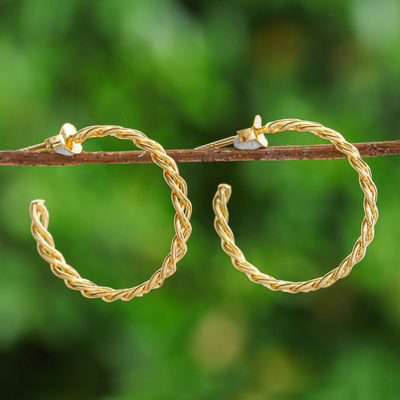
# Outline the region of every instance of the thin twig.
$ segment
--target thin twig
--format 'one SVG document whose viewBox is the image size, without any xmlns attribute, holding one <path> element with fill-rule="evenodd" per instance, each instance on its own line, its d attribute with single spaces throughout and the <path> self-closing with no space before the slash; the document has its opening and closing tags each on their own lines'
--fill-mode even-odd
<svg viewBox="0 0 400 400">
<path fill-rule="evenodd" d="M 168 150 L 167 154 L 177 162 L 206 162 L 264 160 L 298 160 L 347 158 L 344 154 L 339 151 L 332 145 L 311 145 L 309 146 L 277 146 L 254 150 L 239 150 L 235 148 L 230 148 L 199 150 L 194 149 L 176 150 Z M 47 166 L 57 166 L 91 164 L 113 164 L 146 163 L 152 162 L 150 155 L 141 151 L 105 152 L 85 152 L 69 157 L 55 153 L 43 152 L 9 151 L 0 151 L 0 165 Z M 362 157 L 371 157 L 400 154 L 400 140 L 395 141 L 360 143 L 353 144 L 358 148 Z"/>
</svg>

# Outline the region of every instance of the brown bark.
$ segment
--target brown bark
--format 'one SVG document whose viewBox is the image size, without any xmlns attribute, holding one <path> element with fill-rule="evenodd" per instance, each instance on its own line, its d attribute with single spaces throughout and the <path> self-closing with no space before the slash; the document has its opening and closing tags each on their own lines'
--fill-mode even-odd
<svg viewBox="0 0 400 400">
<path fill-rule="evenodd" d="M 344 154 L 339 151 L 332 145 L 313 145 L 309 146 L 279 146 L 264 148 L 256 150 L 239 150 L 235 148 L 227 148 L 200 150 L 193 149 L 177 150 L 168 150 L 167 154 L 177 162 L 217 162 L 259 160 L 298 160 L 347 158 Z M 50 166 L 76 165 L 89 164 L 115 164 L 138 163 L 148 163 L 152 161 L 149 153 L 141 151 L 107 152 L 85 152 L 69 157 L 50 152 L 4 151 L 0 151 L 0 165 Z M 395 141 L 360 143 L 353 144 L 358 148 L 362 157 L 371 157 L 400 154 L 400 140 Z"/>
</svg>

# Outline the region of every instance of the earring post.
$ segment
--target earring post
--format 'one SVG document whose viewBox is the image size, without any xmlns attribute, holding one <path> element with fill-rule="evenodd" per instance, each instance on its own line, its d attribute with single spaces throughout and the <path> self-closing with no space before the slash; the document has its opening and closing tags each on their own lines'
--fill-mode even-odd
<svg viewBox="0 0 400 400">
<path fill-rule="evenodd" d="M 77 132 L 76 128 L 72 124 L 67 123 L 62 126 L 59 134 L 51 137 L 45 140 L 44 143 L 24 148 L 19 151 L 39 152 L 44 151 L 54 151 L 57 153 L 67 156 L 72 156 L 78 154 L 82 152 L 82 147 L 80 143 L 75 143 L 72 139 Z"/>
<path fill-rule="evenodd" d="M 256 115 L 253 122 L 253 127 L 244 129 L 237 131 L 237 136 L 233 136 L 223 139 L 204 145 L 195 148 L 196 150 L 200 150 L 217 148 L 228 146 L 234 144 L 238 149 L 243 149 L 242 146 L 238 146 L 235 142 L 235 138 L 239 138 L 240 143 L 251 142 L 256 142 L 259 144 L 256 146 L 266 148 L 268 145 L 268 141 L 260 130 L 262 129 L 262 120 L 260 115 Z"/>
<path fill-rule="evenodd" d="M 30 146 L 26 148 L 21 149 L 18 151 L 23 151 L 38 152 L 47 150 L 47 147 L 45 143 L 41 143 L 41 144 Z"/>
<path fill-rule="evenodd" d="M 202 149 L 200 150 L 208 149 L 224 147 L 230 145 L 234 143 L 234 138 L 235 140 L 236 136 L 237 135 L 233 136 L 223 139 L 204 145 L 194 148 L 197 150 Z"/>
</svg>

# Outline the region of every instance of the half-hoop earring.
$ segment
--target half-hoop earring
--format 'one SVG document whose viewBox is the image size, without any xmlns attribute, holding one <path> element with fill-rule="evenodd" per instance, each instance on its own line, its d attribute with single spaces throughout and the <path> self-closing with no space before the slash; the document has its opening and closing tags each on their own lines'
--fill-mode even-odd
<svg viewBox="0 0 400 400">
<path fill-rule="evenodd" d="M 120 299 L 127 301 L 146 294 L 152 289 L 161 287 L 165 279 L 176 272 L 176 263 L 182 259 L 187 251 L 186 243 L 192 231 L 190 220 L 192 209 L 191 203 L 187 197 L 187 186 L 185 180 L 180 176 L 178 168 L 174 160 L 167 155 L 163 147 L 157 142 L 149 138 L 140 131 L 116 126 L 93 126 L 84 128 L 77 132 L 71 124 L 65 124 L 62 128 L 60 134 L 48 139 L 42 144 L 26 148 L 21 150 L 30 151 L 53 150 L 61 154 L 71 156 L 82 151 L 81 143 L 90 138 L 112 135 L 120 139 L 132 140 L 136 146 L 150 153 L 153 161 L 164 170 L 163 177 L 172 190 L 172 203 L 176 213 L 174 219 L 174 226 L 176 233 L 172 240 L 171 251 L 165 259 L 160 269 L 155 272 L 149 280 L 135 287 L 124 289 L 114 289 L 97 285 L 87 279 L 83 279 L 75 269 L 67 264 L 62 254 L 55 247 L 52 235 L 48 232 L 49 214 L 44 204 L 44 200 L 35 200 L 31 202 L 30 211 L 32 222 L 31 231 L 37 243 L 38 252 L 44 260 L 50 263 L 51 269 L 55 275 L 63 279 L 69 288 L 80 291 L 87 298 L 101 298 L 107 302 L 111 302 Z"/>
<path fill-rule="evenodd" d="M 229 215 L 227 206 L 231 193 L 231 186 L 224 184 L 219 185 L 213 201 L 213 208 L 216 215 L 214 225 L 217 232 L 221 239 L 222 248 L 231 258 L 233 265 L 239 270 L 245 273 L 251 281 L 263 285 L 272 290 L 293 293 L 314 291 L 319 289 L 328 287 L 351 272 L 353 266 L 364 258 L 367 247 L 374 237 L 374 227 L 378 218 L 378 210 L 376 205 L 377 197 L 377 190 L 373 181 L 370 168 L 362 159 L 357 148 L 346 141 L 342 135 L 335 131 L 315 122 L 304 121 L 297 119 L 285 119 L 271 122 L 261 127 L 261 117 L 257 116 L 252 128 L 237 132 L 239 136 L 229 138 L 203 146 L 202 148 L 215 148 L 235 142 L 236 147 L 243 148 L 246 143 L 249 149 L 251 144 L 260 147 L 266 147 L 267 143 L 264 134 L 278 133 L 287 130 L 303 132 L 308 131 L 323 139 L 330 140 L 335 147 L 347 156 L 351 166 L 359 173 L 359 183 L 365 196 L 363 203 L 365 215 L 361 225 L 361 235 L 357 240 L 350 255 L 345 258 L 338 267 L 322 277 L 302 282 L 295 282 L 279 280 L 261 272 L 253 265 L 247 261 L 242 251 L 235 244 L 234 235 L 228 224 Z"/>
</svg>

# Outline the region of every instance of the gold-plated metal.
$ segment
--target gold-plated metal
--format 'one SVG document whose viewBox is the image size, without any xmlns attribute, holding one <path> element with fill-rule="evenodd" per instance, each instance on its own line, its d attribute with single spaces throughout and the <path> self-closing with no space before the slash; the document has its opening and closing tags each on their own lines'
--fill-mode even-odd
<svg viewBox="0 0 400 400">
<path fill-rule="evenodd" d="M 230 145 L 234 143 L 234 139 L 236 138 L 236 135 L 230 137 L 213 142 L 212 142 L 208 144 L 197 147 L 194 149 L 201 149 L 203 150 L 208 149 L 225 147 Z"/>
<path fill-rule="evenodd" d="M 254 118 L 253 127 L 237 131 L 237 136 L 233 136 L 210 143 L 202 146 L 196 147 L 196 149 L 205 149 L 218 148 L 228 146 L 234 143 L 234 140 L 238 135 L 240 143 L 256 140 L 262 147 L 268 147 L 268 142 L 263 133 L 266 132 L 261 132 L 262 124 L 262 120 L 260 115 L 258 115 Z"/>
<path fill-rule="evenodd" d="M 67 156 L 71 156 L 75 154 L 82 152 L 82 147 L 80 143 L 75 143 L 73 140 L 74 135 L 77 133 L 76 128 L 71 124 L 67 123 L 62 126 L 59 134 L 55 136 L 49 138 L 44 141 L 44 143 L 36 145 L 21 149 L 21 151 L 53 151 Z"/>
<path fill-rule="evenodd" d="M 228 224 L 229 216 L 227 204 L 231 195 L 231 187 L 226 184 L 219 185 L 213 201 L 213 208 L 216 216 L 214 223 L 215 228 L 221 239 L 222 248 L 231 258 L 233 265 L 239 270 L 245 273 L 251 281 L 263 285 L 272 290 L 293 293 L 314 291 L 319 289 L 328 287 L 351 272 L 353 266 L 364 258 L 367 247 L 374 238 L 374 227 L 378 219 L 377 198 L 377 189 L 372 179 L 372 174 L 368 165 L 360 156 L 358 149 L 346 141 L 341 134 L 318 123 L 293 119 L 284 119 L 268 123 L 258 131 L 265 133 L 276 133 L 288 130 L 303 132 L 308 131 L 313 133 L 319 137 L 331 141 L 336 148 L 347 156 L 350 164 L 359 174 L 359 183 L 364 194 L 363 204 L 365 215 L 361 225 L 361 235 L 357 240 L 350 254 L 343 260 L 339 266 L 322 277 L 302 282 L 294 282 L 279 280 L 261 272 L 253 265 L 247 261 L 243 253 L 236 245 L 233 233 Z"/>
<path fill-rule="evenodd" d="M 262 120 L 260 115 L 255 115 L 257 116 L 254 118 L 253 127 L 242 130 L 237 131 L 238 136 L 241 143 L 253 140 L 256 140 L 262 147 L 266 147 L 268 146 L 268 142 L 264 135 L 260 132 L 260 128 L 262 127 Z"/>
<path fill-rule="evenodd" d="M 37 152 L 44 151 L 48 150 L 46 143 L 41 143 L 41 144 L 30 146 L 26 148 L 20 149 L 20 151 L 24 151 Z"/>
<path fill-rule="evenodd" d="M 71 129 L 67 127 L 62 132 L 67 133 L 65 137 L 61 132 L 63 142 L 68 149 L 75 148 L 70 144 L 79 145 L 89 138 L 112 135 L 120 139 L 133 140 L 134 144 L 141 149 L 150 153 L 154 162 L 163 169 L 163 177 L 172 190 L 171 197 L 173 206 L 176 212 L 174 220 L 175 235 L 172 240 L 170 252 L 164 260 L 160 269 L 155 272 L 149 280 L 135 287 L 124 289 L 113 289 L 109 287 L 99 286 L 89 280 L 82 278 L 76 270 L 66 262 L 62 254 L 56 249 L 52 235 L 48 232 L 49 216 L 48 211 L 44 204 L 44 200 L 33 200 L 30 207 L 30 213 L 32 220 L 31 231 L 37 243 L 38 252 L 44 260 L 50 263 L 51 269 L 54 274 L 64 280 L 67 286 L 72 289 L 81 291 L 84 296 L 90 298 L 101 298 L 107 302 L 111 302 L 120 299 L 127 301 L 147 294 L 150 290 L 161 287 L 165 279 L 175 273 L 177 262 L 183 258 L 187 251 L 187 241 L 192 231 L 190 220 L 192 209 L 191 203 L 187 197 L 187 185 L 184 179 L 180 176 L 178 168 L 174 160 L 167 155 L 163 147 L 157 142 L 149 138 L 140 131 L 116 126 L 92 126 L 83 129 L 73 134 Z M 58 146 L 56 138 L 54 141 L 48 142 L 50 146 Z"/>
</svg>

